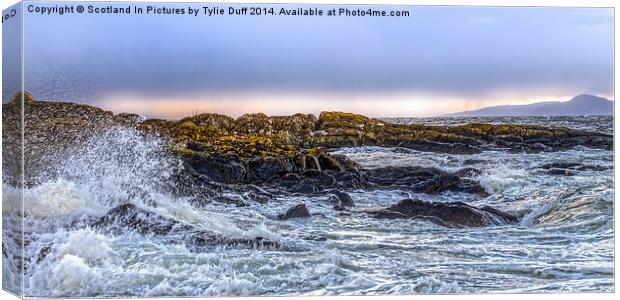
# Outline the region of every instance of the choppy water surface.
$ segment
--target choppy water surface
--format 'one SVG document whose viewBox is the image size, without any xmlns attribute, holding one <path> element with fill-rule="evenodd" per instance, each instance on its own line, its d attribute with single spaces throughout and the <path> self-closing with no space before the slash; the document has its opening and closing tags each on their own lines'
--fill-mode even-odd
<svg viewBox="0 0 620 300">
<path fill-rule="evenodd" d="M 516 154 L 497 151 L 473 155 L 450 155 L 418 152 L 396 153 L 387 148 L 367 147 L 338 149 L 368 169 L 389 165 L 434 166 L 448 171 L 472 166 L 482 171 L 477 178 L 491 195 L 485 198 L 459 193 L 446 193 L 439 195 L 414 194 L 401 191 L 350 191 L 356 205 L 355 210 L 391 205 L 404 198 L 438 201 L 463 201 L 473 205 L 487 205 L 522 216 L 519 224 L 466 229 L 445 228 L 424 221 L 371 219 L 363 214 L 335 211 L 325 198 L 283 197 L 265 204 L 242 207 L 214 204 L 201 208 L 192 207 L 183 199 L 171 197 L 166 191 L 167 178 L 179 165 L 175 159 L 162 155 L 160 142 L 142 137 L 128 129 L 114 132 L 105 139 L 95 139 L 80 157 L 59 172 L 60 176 L 27 190 L 25 196 L 28 215 L 26 222 L 26 255 L 31 261 L 26 267 L 25 288 L 27 296 L 206 295 L 290 295 L 528 292 L 613 291 L 613 223 L 614 187 L 613 170 L 584 172 L 570 177 L 548 175 L 540 166 L 552 162 L 576 162 L 613 167 L 613 152 L 583 148 L 554 153 Z M 282 249 L 241 249 L 220 246 L 194 251 L 181 244 L 173 244 L 161 237 L 143 236 L 129 230 L 116 235 L 87 228 L 67 230 L 66 225 L 84 216 L 98 216 L 126 199 L 154 211 L 230 237 L 264 236 L 282 243 Z M 16 222 L 18 191 L 3 184 L 4 199 L 3 222 L 6 229 Z M 275 216 L 301 201 L 316 215 L 308 219 L 277 220 Z M 612 121 L 582 119 L 571 122 L 573 127 L 602 126 L 601 131 L 611 130 Z M 324 236 L 326 241 L 302 240 L 300 236 Z M 37 261 L 43 248 L 50 254 Z M 5 284 L 15 284 L 16 278 L 5 278 Z M 16 246 L 5 240 L 5 247 Z M 94 170 L 94 163 L 103 166 Z M 140 193 L 129 192 L 138 188 Z"/>
</svg>

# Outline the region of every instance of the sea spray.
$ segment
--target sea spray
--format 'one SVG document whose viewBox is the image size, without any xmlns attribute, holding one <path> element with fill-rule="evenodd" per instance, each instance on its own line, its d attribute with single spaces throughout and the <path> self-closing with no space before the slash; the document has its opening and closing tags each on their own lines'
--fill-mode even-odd
<svg viewBox="0 0 620 300">
<path fill-rule="evenodd" d="M 70 151 L 71 155 L 65 164 L 61 165 L 57 171 L 59 177 L 76 182 L 91 197 L 91 201 L 111 206 L 124 202 L 137 202 L 147 205 L 151 205 L 164 201 L 169 201 L 175 184 L 171 179 L 174 174 L 182 171 L 181 161 L 169 153 L 164 146 L 164 141 L 158 137 L 144 134 L 135 129 L 123 127 L 114 127 L 92 138 L 83 145 L 79 145 Z"/>
<path fill-rule="evenodd" d="M 396 153 L 391 148 L 365 147 L 338 150 L 364 165 L 422 165 L 452 171 L 471 166 L 481 171 L 474 179 L 488 182 L 490 195 L 486 198 L 462 193 L 422 194 L 404 190 L 348 191 L 357 205 L 346 213 L 335 211 L 324 197 L 280 196 L 265 204 L 242 207 L 212 203 L 197 207 L 175 194 L 175 172 L 182 172 L 182 163 L 165 149 L 166 141 L 130 128 L 113 128 L 71 149 L 73 158 L 46 175 L 42 183 L 25 190 L 28 206 L 26 222 L 27 238 L 26 294 L 30 296 L 169 296 L 323 294 L 355 295 L 372 294 L 519 292 L 554 291 L 613 291 L 613 169 L 583 172 L 580 176 L 563 177 L 549 174 L 539 166 L 547 163 L 576 161 L 613 167 L 613 153 L 609 151 L 578 149 L 550 153 L 528 154 L 499 151 L 465 156 L 418 152 Z M 144 209 L 233 238 L 261 236 L 295 247 L 255 249 L 220 246 L 197 250 L 166 236 L 144 235 L 129 229 L 117 233 L 71 225 L 76 220 L 100 216 L 118 203 L 132 202 Z M 478 207 L 489 205 L 521 216 L 521 223 L 480 228 L 446 228 L 421 220 L 383 220 L 368 218 L 360 212 L 368 208 L 388 206 L 405 198 L 447 202 L 462 201 Z M 299 202 L 304 202 L 315 215 L 307 219 L 282 222 L 273 217 Z M 4 217 L 17 218 L 20 190 L 3 184 L 4 193 L 16 196 L 15 210 L 11 204 L 3 209 Z M 326 241 L 302 240 L 303 235 L 320 234 Z"/>
</svg>

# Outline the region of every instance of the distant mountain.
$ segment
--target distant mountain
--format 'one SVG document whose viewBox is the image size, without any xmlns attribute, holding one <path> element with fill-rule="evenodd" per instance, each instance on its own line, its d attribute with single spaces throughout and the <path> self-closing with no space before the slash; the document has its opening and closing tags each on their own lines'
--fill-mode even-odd
<svg viewBox="0 0 620 300">
<path fill-rule="evenodd" d="M 486 116 L 564 116 L 587 115 L 613 115 L 613 101 L 597 96 L 583 94 L 575 97 L 568 101 L 559 102 L 555 101 L 542 102 L 526 105 L 508 105 L 488 107 L 476 110 L 449 114 L 443 116 L 458 116 L 463 117 Z"/>
</svg>

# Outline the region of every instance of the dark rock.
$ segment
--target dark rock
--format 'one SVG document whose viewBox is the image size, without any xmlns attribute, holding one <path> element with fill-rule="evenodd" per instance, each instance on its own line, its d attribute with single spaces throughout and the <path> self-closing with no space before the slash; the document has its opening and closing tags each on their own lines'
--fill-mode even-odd
<svg viewBox="0 0 620 300">
<path fill-rule="evenodd" d="M 246 194 L 250 200 L 263 204 L 275 198 L 275 195 L 255 185 L 250 184 L 242 186 L 245 191 L 246 189 Z"/>
<path fill-rule="evenodd" d="M 498 135 L 494 137 L 495 142 L 498 143 L 523 143 L 523 138 L 519 136 L 511 135 Z"/>
<path fill-rule="evenodd" d="M 334 177 L 327 172 L 324 172 L 316 170 L 308 170 L 303 172 L 302 171 L 301 175 L 306 178 L 311 178 L 315 179 L 321 184 L 325 186 L 331 186 L 335 185 L 336 182 Z"/>
<path fill-rule="evenodd" d="M 405 199 L 387 208 L 376 211 L 368 212 L 375 218 L 393 219 L 402 218 L 410 218 L 427 220 L 443 226 L 454 227 L 478 227 L 492 225 L 496 225 L 516 222 L 517 218 L 509 214 L 494 209 L 489 207 L 479 208 L 474 207 L 461 202 L 446 203 L 438 202 L 428 202 L 417 200 Z"/>
<path fill-rule="evenodd" d="M 317 170 L 308 170 L 301 173 L 288 173 L 281 177 L 274 178 L 267 183 L 272 187 L 286 191 L 296 193 L 300 193 L 309 194 L 336 187 L 336 179 L 331 175 L 326 172 L 322 172 Z"/>
<path fill-rule="evenodd" d="M 451 174 L 443 174 L 423 182 L 418 185 L 414 188 L 415 190 L 430 194 L 443 192 L 454 188 L 458 186 L 460 179 L 459 177 Z"/>
<path fill-rule="evenodd" d="M 472 179 L 467 179 L 459 177 L 458 175 L 465 176 L 463 169 L 455 174 L 451 174 L 435 168 L 426 168 L 417 166 L 409 167 L 395 167 L 392 166 L 368 170 L 365 173 L 365 178 L 368 183 L 380 187 L 387 187 L 409 189 L 414 191 L 432 194 L 447 191 L 463 192 L 475 194 L 482 196 L 488 195 L 482 186 L 476 181 Z M 475 169 L 469 169 L 468 172 L 474 172 Z"/>
<path fill-rule="evenodd" d="M 315 241 L 326 241 L 327 239 L 326 237 L 314 234 L 303 234 L 299 236 L 301 237 L 300 238 L 304 240 Z"/>
<path fill-rule="evenodd" d="M 371 183 L 382 186 L 411 186 L 430 179 L 444 173 L 440 170 L 435 168 L 425 168 L 416 166 L 410 167 L 399 167 L 390 166 L 367 170 L 365 172 L 365 179 Z"/>
<path fill-rule="evenodd" d="M 535 152 L 533 153 L 546 152 L 553 151 L 553 148 L 545 145 L 546 144 L 540 143 L 534 143 L 530 145 L 529 145 L 527 150 L 529 151 L 527 152 Z"/>
<path fill-rule="evenodd" d="M 413 152 L 409 149 L 402 147 L 396 147 L 391 150 L 395 153 L 408 154 L 409 154 Z"/>
<path fill-rule="evenodd" d="M 105 230 L 117 234 L 125 233 L 128 230 L 132 230 L 140 234 L 147 235 L 157 235 L 171 238 L 171 241 L 178 242 L 184 242 L 193 247 L 198 247 L 220 245 L 262 247 L 279 247 L 278 243 L 266 239 L 262 237 L 258 237 L 254 239 L 232 239 L 224 237 L 216 233 L 199 229 L 192 225 L 178 221 L 174 219 L 161 216 L 156 213 L 139 207 L 130 203 L 126 203 L 118 206 L 110 210 L 101 218 L 89 221 L 85 224 L 74 223 L 74 226 L 82 226 L 86 225 L 99 230 Z"/>
<path fill-rule="evenodd" d="M 357 172 L 338 172 L 331 175 L 336 179 L 336 187 L 340 189 L 357 189 L 366 188 L 367 184 L 361 173 Z"/>
<path fill-rule="evenodd" d="M 452 191 L 461 192 L 479 195 L 479 196 L 484 197 L 485 197 L 489 196 L 488 192 L 484 189 L 479 182 L 471 179 L 465 179 L 461 178 L 458 183 L 455 187 L 451 189 Z"/>
<path fill-rule="evenodd" d="M 338 210 L 343 210 L 345 206 L 346 207 L 351 207 L 355 206 L 355 205 L 351 196 L 344 192 L 337 190 L 332 190 L 326 191 L 329 193 L 328 200 L 333 203 L 334 203 L 334 208 Z"/>
<path fill-rule="evenodd" d="M 577 175 L 577 172 L 574 170 L 558 168 L 550 168 L 547 172 L 551 175 L 555 175 L 572 176 Z"/>
<path fill-rule="evenodd" d="M 247 182 L 262 182 L 267 180 L 274 176 L 284 173 L 287 171 L 286 165 L 276 158 L 272 157 L 259 157 L 250 160 L 247 164 Z"/>
<path fill-rule="evenodd" d="M 467 159 L 463 161 L 463 165 L 471 165 L 483 163 L 485 162 L 484 160 L 472 159 Z"/>
<path fill-rule="evenodd" d="M 230 184 L 243 182 L 243 181 L 246 176 L 246 170 L 240 161 L 238 157 L 231 155 L 216 154 L 214 155 L 206 155 L 202 153 L 196 153 L 196 154 L 186 159 L 195 171 L 206 176 L 214 181 Z"/>
<path fill-rule="evenodd" d="M 287 220 L 293 218 L 299 218 L 310 217 L 310 214 L 305 204 L 298 204 L 288 209 L 285 213 L 278 216 L 279 220 Z"/>
<path fill-rule="evenodd" d="M 319 153 L 317 156 L 318 162 L 319 160 L 320 170 L 330 170 L 337 171 L 339 172 L 344 171 L 344 167 L 340 165 L 340 163 L 335 159 L 329 155 L 325 153 Z"/>
<path fill-rule="evenodd" d="M 546 169 L 565 169 L 581 171 L 602 171 L 610 169 L 610 167 L 601 166 L 597 165 L 585 165 L 580 163 L 566 162 L 554 162 L 556 163 L 552 163 L 546 164 L 541 166 L 541 168 Z"/>
<path fill-rule="evenodd" d="M 477 176 L 481 174 L 481 171 L 478 169 L 471 167 L 467 167 L 454 172 L 453 174 L 459 177 L 472 177 Z"/>
<path fill-rule="evenodd" d="M 147 234 L 164 235 L 168 234 L 174 230 L 189 230 L 193 229 L 190 225 L 182 223 L 173 219 L 164 217 L 159 215 L 154 212 L 146 210 L 130 203 L 126 203 L 117 206 L 108 211 L 105 215 L 98 220 L 90 224 L 93 228 L 106 228 L 114 233 L 119 234 L 129 229 L 133 230 L 141 234 Z"/>
</svg>

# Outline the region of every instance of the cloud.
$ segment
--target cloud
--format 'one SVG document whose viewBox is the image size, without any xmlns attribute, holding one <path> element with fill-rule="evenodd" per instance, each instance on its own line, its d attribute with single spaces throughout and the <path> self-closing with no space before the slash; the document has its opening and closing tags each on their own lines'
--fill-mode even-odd
<svg viewBox="0 0 620 300">
<path fill-rule="evenodd" d="M 497 96 L 509 92 L 511 97 L 535 98 L 550 95 L 567 95 L 585 93 L 608 95 L 613 94 L 613 9 L 509 7 L 387 7 L 414 11 L 411 18 L 263 17 L 174 18 L 173 23 L 170 16 L 92 16 L 70 15 L 59 17 L 25 15 L 29 19 L 26 31 L 26 80 L 35 95 L 75 101 L 102 101 L 104 95 L 129 94 L 155 97 L 203 99 L 194 95 L 211 96 L 229 93 L 249 95 L 267 90 L 281 95 L 305 92 L 328 94 L 426 94 L 441 99 L 502 99 Z"/>
</svg>

